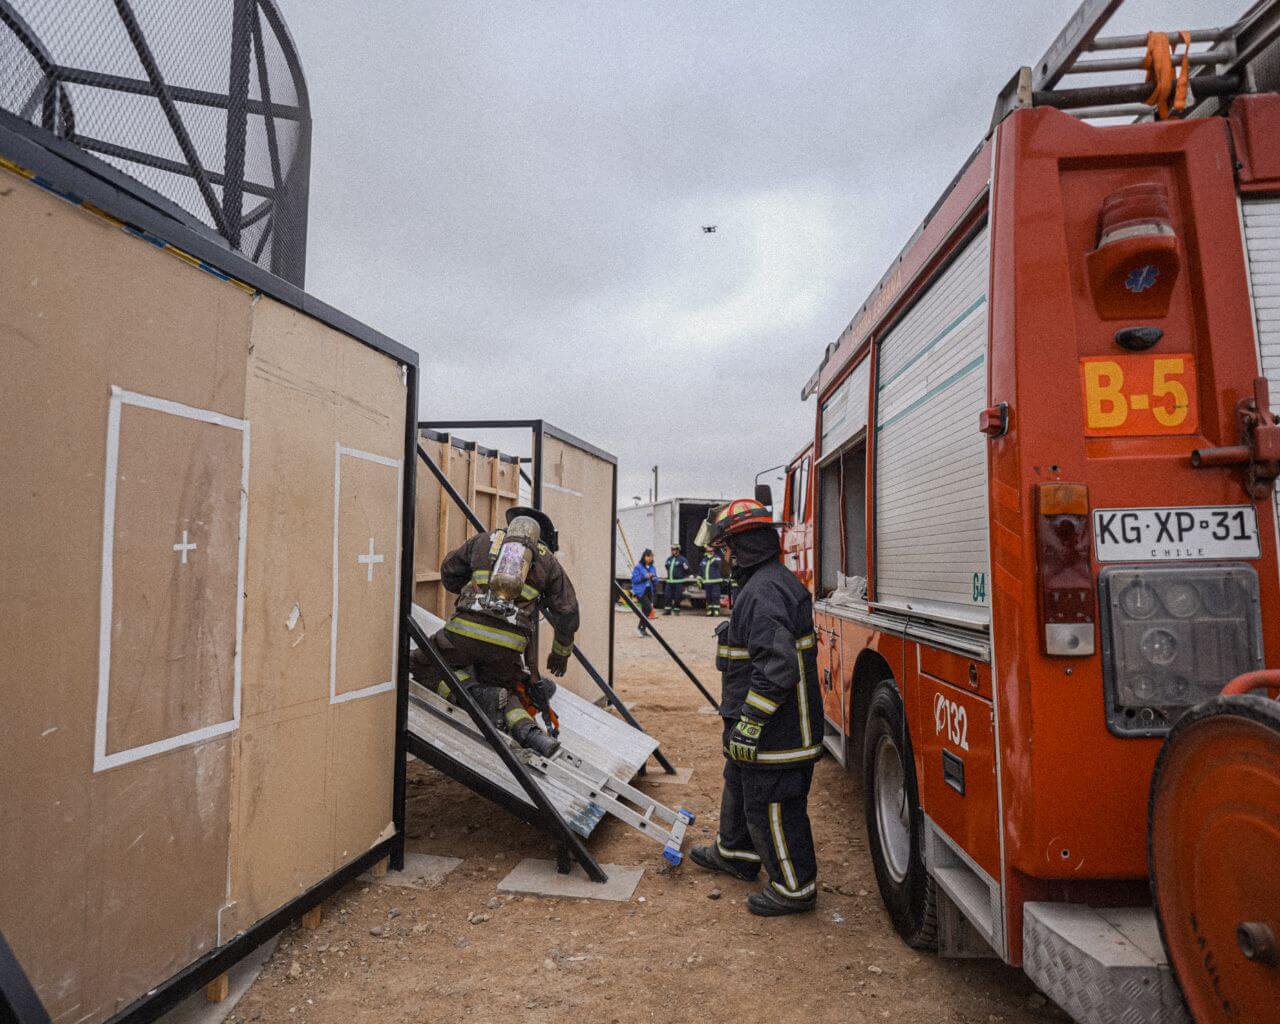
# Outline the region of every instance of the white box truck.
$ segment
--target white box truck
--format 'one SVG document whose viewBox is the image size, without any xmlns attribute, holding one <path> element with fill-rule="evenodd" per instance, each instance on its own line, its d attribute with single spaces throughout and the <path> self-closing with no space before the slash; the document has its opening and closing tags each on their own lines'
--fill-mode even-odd
<svg viewBox="0 0 1280 1024">
<path fill-rule="evenodd" d="M 704 551 L 693 543 L 697 532 L 710 509 L 726 500 L 721 498 L 670 498 L 654 503 L 643 504 L 619 509 L 616 536 L 616 574 L 620 583 L 628 584 L 631 572 L 645 548 L 652 549 L 660 580 L 666 577 L 665 564 L 673 544 L 678 544 L 692 567 L 692 573 L 695 577 Z M 684 593 L 695 605 L 703 600 L 702 588 L 689 585 Z"/>
</svg>

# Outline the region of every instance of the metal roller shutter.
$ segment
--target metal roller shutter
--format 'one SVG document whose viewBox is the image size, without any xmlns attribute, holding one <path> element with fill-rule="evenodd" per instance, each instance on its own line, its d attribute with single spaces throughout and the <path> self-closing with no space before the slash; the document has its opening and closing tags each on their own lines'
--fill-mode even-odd
<svg viewBox="0 0 1280 1024">
<path fill-rule="evenodd" d="M 1244 234 L 1262 372 L 1269 381 L 1273 404 L 1280 400 L 1280 197 L 1244 201 L 1243 206 Z M 1280 497 L 1276 497 L 1277 514 L 1280 518 Z"/>
<path fill-rule="evenodd" d="M 878 375 L 875 598 L 878 604 L 981 626 L 989 622 L 989 573 L 986 438 L 978 431 L 978 414 L 986 405 L 988 238 L 985 226 L 882 342 Z"/>
</svg>

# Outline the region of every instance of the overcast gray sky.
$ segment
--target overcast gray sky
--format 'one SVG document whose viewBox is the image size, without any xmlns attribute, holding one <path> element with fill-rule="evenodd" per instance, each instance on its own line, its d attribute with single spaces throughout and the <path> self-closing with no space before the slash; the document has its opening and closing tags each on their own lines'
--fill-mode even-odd
<svg viewBox="0 0 1280 1024">
<path fill-rule="evenodd" d="M 422 353 L 422 414 L 434 418 L 542 417 L 617 454 L 621 498 L 648 493 L 650 465 L 660 464 L 663 495 L 748 494 L 756 471 L 789 458 L 812 433 L 813 403 L 798 398 L 803 383 L 986 129 L 996 94 L 1018 66 L 1036 60 L 1076 7 L 1075 0 L 762 3 L 666 2 L 393 2 L 385 0 L 281 0 L 309 81 L 314 124 L 307 289 Z M 1122 9 L 1114 30 L 1175 29 L 1193 11 L 1198 26 L 1243 11 L 1243 0 L 1136 0 Z"/>
</svg>

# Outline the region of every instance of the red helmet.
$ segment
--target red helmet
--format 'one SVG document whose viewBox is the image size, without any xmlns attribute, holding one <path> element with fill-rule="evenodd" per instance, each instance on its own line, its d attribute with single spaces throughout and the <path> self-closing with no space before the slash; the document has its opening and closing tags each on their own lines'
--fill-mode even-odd
<svg viewBox="0 0 1280 1024">
<path fill-rule="evenodd" d="M 762 503 L 751 498 L 740 498 L 712 508 L 694 543 L 704 547 L 718 547 L 726 544 L 728 536 L 761 527 L 777 527 L 782 524 L 774 522 L 770 512 Z"/>
</svg>

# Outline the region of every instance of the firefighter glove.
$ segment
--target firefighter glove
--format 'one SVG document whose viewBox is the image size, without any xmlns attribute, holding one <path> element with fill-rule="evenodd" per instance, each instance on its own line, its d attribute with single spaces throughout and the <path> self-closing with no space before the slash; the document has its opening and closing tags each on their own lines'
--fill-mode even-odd
<svg viewBox="0 0 1280 1024">
<path fill-rule="evenodd" d="M 548 655 L 547 662 L 547 670 L 554 676 L 561 677 L 566 673 L 568 666 L 569 658 L 569 654 L 554 650 Z"/>
<path fill-rule="evenodd" d="M 755 762 L 757 758 L 757 751 L 763 728 L 762 722 L 744 714 L 734 726 L 729 738 L 728 752 L 731 759 L 738 762 Z"/>
<path fill-rule="evenodd" d="M 544 677 L 540 677 L 526 684 L 525 691 L 534 707 L 540 711 L 546 711 L 550 706 L 550 701 L 556 690 L 556 682 Z"/>
</svg>

